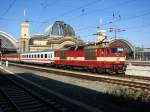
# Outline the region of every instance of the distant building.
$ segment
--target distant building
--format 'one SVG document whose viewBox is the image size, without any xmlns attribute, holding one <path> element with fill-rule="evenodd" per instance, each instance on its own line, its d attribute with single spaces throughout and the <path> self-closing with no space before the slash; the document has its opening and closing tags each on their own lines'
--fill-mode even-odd
<svg viewBox="0 0 150 112">
<path fill-rule="evenodd" d="M 22 23 L 21 26 L 21 32 L 19 44 L 19 48 L 20 50 L 19 51 L 20 53 L 29 51 L 29 38 L 30 40 L 29 32 L 29 23 L 30 22 L 26 21 Z"/>
<path fill-rule="evenodd" d="M 75 34 L 75 32 L 71 26 L 67 24 L 62 21 L 57 21 L 52 25 L 46 29 L 46 33 L 44 34 L 36 34 L 29 36 L 31 37 L 29 41 L 29 50 L 32 51 L 40 50 L 53 49 L 60 49 L 64 47 L 68 47 L 72 45 L 79 44 L 83 44 L 84 42 L 78 38 Z"/>
<path fill-rule="evenodd" d="M 144 48 L 136 47 L 135 50 L 135 59 L 138 60 L 150 60 L 150 48 Z"/>
</svg>

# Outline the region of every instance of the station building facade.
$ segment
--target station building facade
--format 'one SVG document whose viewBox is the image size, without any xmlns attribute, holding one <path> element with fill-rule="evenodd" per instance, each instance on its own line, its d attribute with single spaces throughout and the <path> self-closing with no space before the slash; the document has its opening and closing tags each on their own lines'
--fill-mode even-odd
<svg viewBox="0 0 150 112">
<path fill-rule="evenodd" d="M 26 22 L 22 23 L 21 27 L 21 31 L 20 46 L 20 52 L 33 51 L 41 50 L 56 49 L 60 49 L 66 47 L 72 46 L 73 45 L 78 44 L 80 45 L 85 43 L 75 35 L 75 31 L 74 30 L 71 26 L 67 24 L 62 21 L 55 21 L 54 24 L 51 25 L 47 28 L 45 33 L 41 34 L 34 34 L 29 36 L 29 33 L 27 29 L 29 29 L 29 24 L 26 20 Z"/>
<path fill-rule="evenodd" d="M 60 49 L 66 47 L 67 47 L 78 44 L 79 45 L 84 45 L 85 43 L 85 42 L 77 37 L 73 28 L 69 25 L 62 21 L 56 21 L 46 29 L 46 32 L 42 34 L 34 34 L 30 35 L 29 30 L 29 23 L 28 21 L 24 21 L 21 25 L 21 31 L 20 40 L 18 41 L 12 36 L 6 32 L 0 31 L 0 46 L 1 52 L 8 52 L 12 53 L 17 52 L 24 52 L 41 50 L 56 49 Z M 124 39 L 120 38 L 112 38 L 110 39 L 109 40 L 109 44 L 112 45 L 119 45 L 124 46 L 126 54 L 127 54 L 127 59 L 134 59 L 134 53 L 135 55 L 135 59 L 139 59 L 140 57 L 144 56 L 144 59 L 149 59 L 150 52 L 149 48 L 147 48 L 143 50 L 140 49 L 142 48 L 134 48 L 134 46 L 128 41 Z"/>
</svg>

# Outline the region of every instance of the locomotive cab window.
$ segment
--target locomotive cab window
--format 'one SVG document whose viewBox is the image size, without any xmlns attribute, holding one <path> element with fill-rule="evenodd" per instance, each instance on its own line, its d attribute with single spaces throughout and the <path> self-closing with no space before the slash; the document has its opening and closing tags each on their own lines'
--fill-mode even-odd
<svg viewBox="0 0 150 112">
<path fill-rule="evenodd" d="M 111 51 L 111 53 L 117 53 L 117 48 L 112 48 Z"/>
<path fill-rule="evenodd" d="M 118 48 L 118 53 L 123 53 L 123 48 Z"/>
<path fill-rule="evenodd" d="M 116 54 L 116 53 L 119 54 L 123 53 L 123 48 L 112 48 L 111 51 L 111 53 Z"/>
</svg>

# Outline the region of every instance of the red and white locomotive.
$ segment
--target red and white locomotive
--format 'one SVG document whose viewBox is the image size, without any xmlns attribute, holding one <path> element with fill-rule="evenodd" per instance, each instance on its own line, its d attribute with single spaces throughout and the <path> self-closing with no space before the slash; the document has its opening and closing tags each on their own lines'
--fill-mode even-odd
<svg viewBox="0 0 150 112">
<path fill-rule="evenodd" d="M 81 67 L 81 68 L 95 72 L 101 73 L 105 72 L 110 73 L 124 73 L 126 69 L 126 66 L 125 61 L 126 57 L 124 52 L 124 48 L 120 46 L 112 46 L 94 45 L 89 45 L 85 46 L 78 46 L 77 49 L 74 47 L 64 49 L 54 50 L 37 51 L 27 52 L 19 54 L 3 54 L 2 59 L 6 60 L 22 62 L 38 64 L 37 63 L 45 64 L 49 64 L 52 65 L 56 67 L 64 67 L 68 68 L 77 67 Z"/>
</svg>

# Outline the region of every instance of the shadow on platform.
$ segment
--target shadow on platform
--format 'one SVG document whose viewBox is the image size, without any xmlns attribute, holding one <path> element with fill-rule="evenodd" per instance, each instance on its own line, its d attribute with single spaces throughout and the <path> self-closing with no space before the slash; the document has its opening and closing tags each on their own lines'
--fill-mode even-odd
<svg viewBox="0 0 150 112">
<path fill-rule="evenodd" d="M 40 84 L 49 89 L 62 94 L 64 95 L 80 101 L 92 106 L 93 106 L 105 112 L 149 112 L 150 110 L 150 104 L 148 103 L 143 103 L 138 101 L 134 101 L 130 99 L 125 99 L 121 97 L 111 96 L 113 95 L 106 94 L 96 91 L 82 87 L 70 84 L 55 80 L 46 77 L 35 75 L 37 74 L 29 73 L 20 73 L 15 75 L 18 75 L 32 81 L 32 82 Z M 8 73 L 7 75 L 9 75 Z"/>
</svg>

